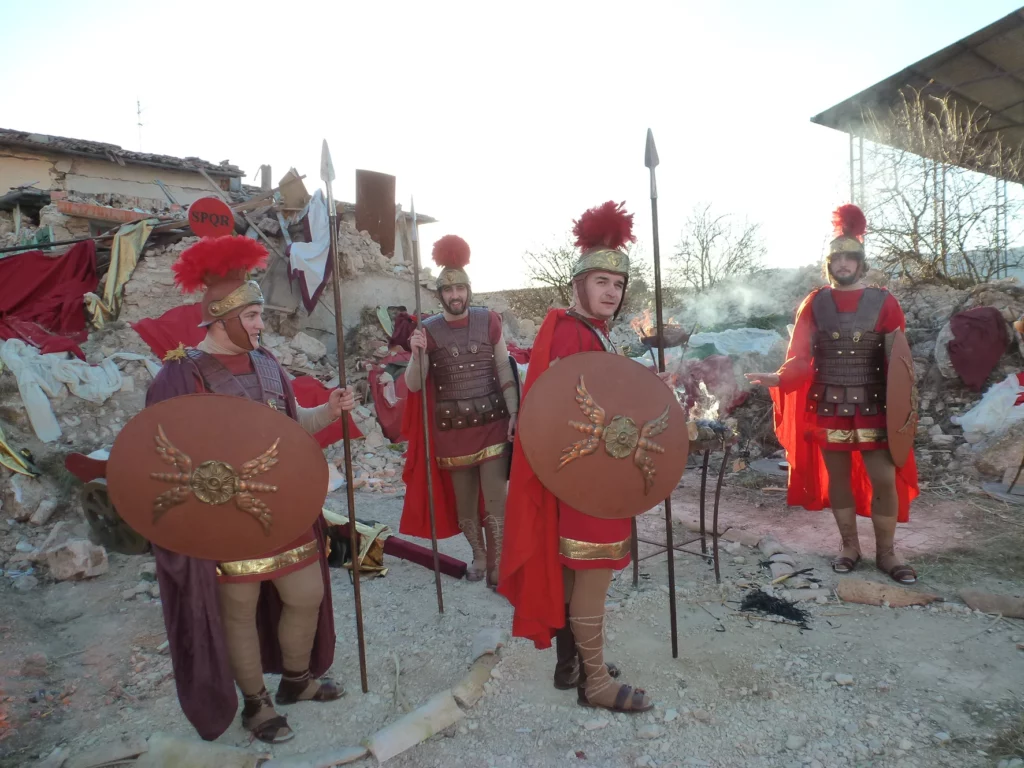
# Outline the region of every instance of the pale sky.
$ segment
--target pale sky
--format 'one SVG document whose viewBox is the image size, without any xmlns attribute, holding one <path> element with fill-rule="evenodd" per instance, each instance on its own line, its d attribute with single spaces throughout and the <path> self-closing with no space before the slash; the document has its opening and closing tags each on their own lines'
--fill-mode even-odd
<svg viewBox="0 0 1024 768">
<path fill-rule="evenodd" d="M 6 71 L 0 106 L 0 127 L 104 141 L 139 150 L 136 97 L 142 101 L 142 150 L 233 163 L 252 175 L 262 163 L 272 164 L 275 184 L 291 165 L 304 174 L 311 193 L 318 185 L 320 141 L 328 139 L 336 172 L 335 197 L 353 201 L 355 168 L 395 174 L 402 206 L 415 194 L 417 210 L 441 220 L 421 230 L 427 263 L 432 242 L 448 232 L 463 236 L 472 246 L 471 274 L 477 291 L 524 286 L 523 251 L 558 242 L 583 210 L 612 198 L 636 213 L 635 232 L 650 253 L 651 223 L 644 144 L 647 127 L 653 128 L 661 160 L 658 174 L 662 256 L 665 269 L 691 205 L 707 200 L 719 211 L 762 222 L 771 266 L 795 266 L 816 261 L 829 234 L 830 211 L 847 200 L 847 136 L 809 123 L 811 116 L 1017 9 L 1016 0 L 871 0 L 867 2 L 657 1 L 385 2 L 92 2 L 0 0 L 0 32 Z"/>
</svg>

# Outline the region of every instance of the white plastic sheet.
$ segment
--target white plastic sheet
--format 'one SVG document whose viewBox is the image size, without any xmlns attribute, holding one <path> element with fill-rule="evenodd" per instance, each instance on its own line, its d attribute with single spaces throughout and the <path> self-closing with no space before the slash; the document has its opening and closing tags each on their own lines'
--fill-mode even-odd
<svg viewBox="0 0 1024 768">
<path fill-rule="evenodd" d="M 1015 405 L 1017 398 L 1024 393 L 1024 387 L 1020 383 L 1017 374 L 1011 374 L 1002 381 L 992 386 L 974 406 L 961 416 L 952 416 L 951 421 L 955 424 L 961 426 L 966 434 L 993 435 L 1004 433 L 1011 425 L 1024 420 L 1024 405 Z"/>
<path fill-rule="evenodd" d="M 39 350 L 18 339 L 10 339 L 0 343 L 0 359 L 17 379 L 19 391 L 34 431 L 42 442 L 52 442 L 60 437 L 61 430 L 50 404 L 50 400 L 64 397 L 68 393 L 100 405 L 122 388 L 122 376 L 115 361 L 119 359 L 145 362 L 151 374 L 155 376 L 160 369 L 159 364 L 145 356 L 128 353 L 115 353 L 95 367 L 68 353 L 41 354 Z"/>
<path fill-rule="evenodd" d="M 782 340 L 782 336 L 774 330 L 769 330 L 751 328 L 731 329 L 719 332 L 698 332 L 689 339 L 689 347 L 694 348 L 707 344 L 714 344 L 718 353 L 731 356 L 746 353 L 769 354 L 775 344 Z"/>
</svg>

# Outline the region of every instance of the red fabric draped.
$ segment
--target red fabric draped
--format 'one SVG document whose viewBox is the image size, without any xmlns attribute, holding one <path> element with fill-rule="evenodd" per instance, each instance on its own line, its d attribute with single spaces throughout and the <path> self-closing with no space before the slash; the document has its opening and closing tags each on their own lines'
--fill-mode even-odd
<svg viewBox="0 0 1024 768">
<path fill-rule="evenodd" d="M 808 392 L 813 382 L 813 368 L 811 356 L 813 332 L 812 294 L 803 301 L 797 313 L 797 325 L 787 352 L 787 361 L 780 370 L 783 387 L 769 389 L 774 405 L 774 421 L 777 438 L 784 448 L 790 466 L 787 499 L 789 505 L 816 511 L 830 506 L 828 495 L 828 478 L 820 445 L 812 437 L 819 428 L 817 413 L 807 410 Z M 909 522 L 910 502 L 919 495 L 915 456 L 912 451 L 907 463 L 896 471 L 896 485 L 899 504 L 898 522 Z M 870 480 L 859 451 L 852 451 L 853 468 L 851 482 L 858 515 L 870 517 L 872 492 Z M 904 326 L 903 315 L 896 302 L 887 300 L 889 311 L 880 315 L 877 331 L 886 333 Z"/>
<path fill-rule="evenodd" d="M 47 256 L 41 251 L 31 251 L 0 259 L 0 339 L 19 338 L 39 348 L 44 353 L 70 351 L 84 360 L 78 344 L 88 338 L 83 297 L 85 293 L 95 291 L 98 283 L 94 241 L 77 243 L 61 256 Z"/>
<path fill-rule="evenodd" d="M 519 439 L 514 442 L 511 475 L 507 500 L 503 547 L 499 577 L 498 592 L 507 598 L 513 606 L 513 635 L 530 639 L 538 649 L 549 648 L 555 631 L 566 623 L 561 568 L 558 556 L 558 500 L 540 482 L 527 461 Z M 549 368 L 554 331 L 560 319 L 566 316 L 565 310 L 553 310 L 546 316 L 532 348 L 527 376 L 522 392 L 522 410 L 532 384 Z"/>
<path fill-rule="evenodd" d="M 157 318 L 146 318 L 130 325 L 147 344 L 158 359 L 162 360 L 168 352 L 183 344 L 187 347 L 194 347 L 205 338 L 206 330 L 198 326 L 202 320 L 200 303 L 179 306 L 167 311 Z"/>
<path fill-rule="evenodd" d="M 408 442 L 402 478 L 407 488 L 399 529 L 400 533 L 427 539 L 431 538 L 429 505 L 427 493 L 427 465 L 424 448 L 424 426 L 422 412 L 422 392 L 409 392 L 405 401 L 401 435 Z M 435 460 L 431 460 L 429 470 L 432 474 L 436 532 L 438 539 L 449 538 L 460 534 L 454 493 L 449 473 L 440 470 Z M 433 399 L 429 376 L 427 382 L 428 413 L 433 413 Z M 429 434 L 432 457 L 436 455 L 432 429 Z"/>
<path fill-rule="evenodd" d="M 302 376 L 293 379 L 291 383 L 298 405 L 304 408 L 312 408 L 328 402 L 331 390 L 318 380 L 309 376 Z M 342 440 L 343 436 L 341 419 L 318 432 L 314 436 L 321 448 L 325 448 Z M 346 413 L 345 417 L 348 421 L 350 438 L 355 439 L 364 437 L 356 425 L 350 413 Z"/>
</svg>

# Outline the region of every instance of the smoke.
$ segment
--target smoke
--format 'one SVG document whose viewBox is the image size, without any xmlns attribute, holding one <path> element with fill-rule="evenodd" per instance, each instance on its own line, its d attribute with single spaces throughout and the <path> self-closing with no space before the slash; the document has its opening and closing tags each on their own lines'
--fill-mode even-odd
<svg viewBox="0 0 1024 768">
<path fill-rule="evenodd" d="M 701 330 L 709 330 L 720 326 L 745 327 L 752 319 L 781 315 L 792 317 L 799 304 L 811 290 L 823 284 L 819 265 L 792 269 L 767 270 L 756 275 L 728 280 L 703 293 L 679 293 L 671 309 L 666 310 L 666 316 L 682 326 L 691 327 L 698 323 Z"/>
</svg>

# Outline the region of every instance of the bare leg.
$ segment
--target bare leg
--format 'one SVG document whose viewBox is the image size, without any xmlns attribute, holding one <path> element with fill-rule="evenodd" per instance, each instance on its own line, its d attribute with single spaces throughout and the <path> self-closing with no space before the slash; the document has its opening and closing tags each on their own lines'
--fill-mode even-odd
<svg viewBox="0 0 1024 768">
<path fill-rule="evenodd" d="M 916 573 L 910 566 L 906 566 L 895 552 L 894 543 L 898 512 L 898 500 L 895 481 L 896 469 L 888 449 L 865 451 L 862 455 L 872 486 L 872 520 L 876 541 L 876 561 L 878 568 L 900 583 L 912 584 L 917 581 Z"/>
<path fill-rule="evenodd" d="M 857 526 L 855 506 L 851 483 L 852 469 L 852 453 L 844 451 L 829 451 L 822 451 L 829 479 L 829 495 L 833 513 L 841 538 L 841 553 L 831 563 L 832 569 L 838 573 L 848 573 L 855 568 L 861 557 L 861 553 Z"/>
<path fill-rule="evenodd" d="M 459 525 L 472 549 L 473 561 L 467 572 L 467 581 L 477 581 L 483 579 L 486 573 L 487 555 L 479 513 L 480 477 L 480 467 L 473 467 L 450 471 L 456 502 Z"/>
<path fill-rule="evenodd" d="M 612 575 L 611 569 L 576 570 L 570 605 L 570 621 L 580 655 L 584 679 L 580 701 L 590 706 L 596 706 L 625 711 L 638 712 L 650 710 L 654 705 L 642 690 L 615 683 L 605 665 L 603 653 L 603 629 L 605 610 L 605 602 Z"/>
</svg>

